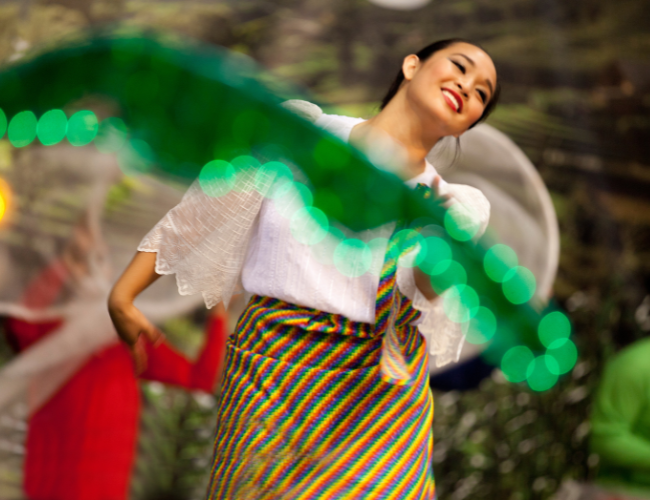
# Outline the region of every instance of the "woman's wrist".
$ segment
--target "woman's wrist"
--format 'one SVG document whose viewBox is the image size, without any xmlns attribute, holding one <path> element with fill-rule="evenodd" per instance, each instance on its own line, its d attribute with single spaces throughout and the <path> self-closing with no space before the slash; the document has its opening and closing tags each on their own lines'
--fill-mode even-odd
<svg viewBox="0 0 650 500">
<path fill-rule="evenodd" d="M 129 309 L 134 307 L 132 301 L 126 300 L 112 293 L 109 297 L 108 304 L 108 312 L 119 337 L 129 346 L 133 346 L 137 340 L 138 335 L 134 336 L 130 333 L 132 329 L 129 325 L 130 325 L 132 315 L 129 311 Z"/>
</svg>

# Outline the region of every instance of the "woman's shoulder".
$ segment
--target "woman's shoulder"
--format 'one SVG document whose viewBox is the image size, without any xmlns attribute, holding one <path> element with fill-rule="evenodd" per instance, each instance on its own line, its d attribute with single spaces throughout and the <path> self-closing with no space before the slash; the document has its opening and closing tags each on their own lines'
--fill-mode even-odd
<svg viewBox="0 0 650 500">
<path fill-rule="evenodd" d="M 346 142 L 348 141 L 350 132 L 353 127 L 364 120 L 363 118 L 352 117 L 341 115 L 331 114 L 327 114 L 317 105 L 307 101 L 299 100 L 289 100 L 282 103 L 282 107 L 334 135 Z"/>
</svg>

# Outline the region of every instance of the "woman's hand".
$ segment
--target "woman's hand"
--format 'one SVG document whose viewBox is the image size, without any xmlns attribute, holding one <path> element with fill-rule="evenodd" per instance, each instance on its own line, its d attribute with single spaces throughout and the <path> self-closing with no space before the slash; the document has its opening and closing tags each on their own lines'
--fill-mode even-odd
<svg viewBox="0 0 650 500">
<path fill-rule="evenodd" d="M 144 316 L 140 310 L 131 303 L 119 303 L 121 302 L 113 297 L 109 302 L 109 313 L 119 337 L 126 343 L 130 350 L 135 364 L 137 374 L 142 373 L 146 369 L 147 363 L 147 358 L 145 346 L 145 339 L 154 344 L 161 342 L 163 338 L 162 333 Z"/>
<path fill-rule="evenodd" d="M 108 305 L 109 313 L 119 337 L 128 345 L 135 363 L 137 374 L 142 373 L 146 367 L 147 361 L 145 346 L 145 339 L 155 344 L 163 340 L 163 334 L 134 306 L 134 301 L 138 294 L 154 282 L 159 276 L 155 271 L 156 253 L 138 252 L 134 257 L 114 286 L 109 296 Z"/>
<path fill-rule="evenodd" d="M 457 201 L 451 193 L 442 193 L 442 189 L 441 185 L 442 179 L 438 173 L 434 178 L 431 187 L 434 202 L 446 209 L 450 208 Z"/>
</svg>

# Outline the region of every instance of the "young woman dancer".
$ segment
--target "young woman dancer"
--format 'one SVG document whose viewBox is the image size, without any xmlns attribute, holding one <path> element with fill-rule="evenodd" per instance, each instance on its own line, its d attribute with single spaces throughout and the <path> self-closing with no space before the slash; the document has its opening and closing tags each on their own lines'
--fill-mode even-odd
<svg viewBox="0 0 650 500">
<path fill-rule="evenodd" d="M 176 273 L 181 293 L 203 293 L 209 307 L 219 300 L 228 301 L 239 280 L 251 298 L 228 345 L 209 495 L 210 500 L 257 499 L 433 499 L 435 491 L 431 465 L 433 404 L 428 385 L 427 350 L 421 332 L 431 327 L 437 306 L 428 277 L 416 269 L 397 266 L 396 245 L 389 240 L 397 225 L 392 223 L 354 236 L 365 241 L 386 241 L 384 245 L 372 245 L 373 263 L 365 273 L 341 273 L 329 262 L 316 258 L 311 247 L 292 237 L 291 220 L 273 196 L 264 197 L 259 190 L 240 188 L 218 197 L 207 196 L 195 182 L 182 201 L 144 238 L 134 259 L 112 291 L 108 306 L 117 330 L 137 358 L 137 338 L 142 335 L 156 341 L 156 331 L 132 303 L 135 297 L 161 274 Z M 425 157 L 442 137 L 457 137 L 487 116 L 499 98 L 496 71 L 491 58 L 479 47 L 461 40 L 445 40 L 433 44 L 406 58 L 377 115 L 368 121 L 307 111 L 316 124 L 371 154 L 388 144 L 401 146 L 400 176 L 412 187 L 420 183 L 433 188 L 432 194 L 447 207 L 459 199 L 472 206 L 483 231 L 488 221 L 489 205 L 480 192 L 466 186 L 446 185 Z M 435 352 L 446 356 L 459 346 L 459 339 L 437 339 L 435 330 L 430 342 L 447 345 Z M 412 325 L 423 312 L 420 327 Z"/>
</svg>

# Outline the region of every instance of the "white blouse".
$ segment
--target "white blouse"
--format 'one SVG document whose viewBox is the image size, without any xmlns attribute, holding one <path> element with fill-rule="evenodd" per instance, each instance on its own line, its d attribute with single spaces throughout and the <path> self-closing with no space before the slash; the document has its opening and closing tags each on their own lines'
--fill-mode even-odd
<svg viewBox="0 0 650 500">
<path fill-rule="evenodd" d="M 374 323 L 376 295 L 388 240 L 394 229 L 394 223 L 360 233 L 353 233 L 341 226 L 339 231 L 330 231 L 323 240 L 311 245 L 297 239 L 292 231 L 292 221 L 297 210 L 304 206 L 299 196 L 287 195 L 277 198 L 260 195 L 258 190 L 234 189 L 224 196 L 211 197 L 195 182 L 178 206 L 171 210 L 146 236 L 139 247 L 140 251 L 157 252 L 156 271 L 160 274 L 176 273 L 180 294 L 203 293 L 208 308 L 222 300 L 226 303 L 237 290 L 239 281 L 246 292 L 270 297 L 332 313 L 340 314 L 359 322 Z M 414 301 L 414 306 L 424 313 L 419 328 L 428 341 L 430 353 L 437 355 L 438 366 L 457 359 L 464 338 L 460 325 L 449 321 L 442 310 L 441 300 L 427 301 L 415 286 L 412 269 L 400 266 L 397 276 L 398 285 L 403 293 Z M 371 260 L 366 259 L 363 275 L 353 270 L 360 269 L 350 259 L 362 259 L 362 254 L 347 253 L 345 267 L 353 271 L 343 275 L 335 265 L 334 251 L 344 237 L 353 237 L 369 244 Z M 446 183 L 441 183 L 443 188 L 473 205 L 473 213 L 480 215 L 480 232 L 484 231 L 489 215 L 489 204 L 480 191 L 464 186 L 459 190 Z M 321 114 L 314 123 L 347 143 L 353 127 L 363 119 Z M 425 171 L 406 183 L 412 187 L 419 183 L 430 185 L 438 172 L 427 162 Z M 259 188 L 259 176 L 254 181 Z"/>
<path fill-rule="evenodd" d="M 374 323 L 376 295 L 388 240 L 394 229 L 394 222 L 353 236 L 367 243 L 377 238 L 379 244 L 371 246 L 372 262 L 370 269 L 360 276 L 348 277 L 339 271 L 327 254 L 332 255 L 335 247 L 341 241 L 334 238 L 315 246 L 301 243 L 292 236 L 290 221 L 283 213 L 282 201 L 267 198 L 262 202 L 257 229 L 253 234 L 244 264 L 242 276 L 243 288 L 249 293 L 272 297 L 296 304 L 346 316 L 353 321 Z M 314 123 L 348 143 L 352 127 L 364 119 L 332 115 L 323 115 Z M 427 162 L 426 170 L 406 183 L 413 187 L 419 182 L 430 185 L 437 173 L 432 165 Z M 409 282 L 408 277 L 399 275 L 412 275 L 411 268 L 398 268 L 398 279 L 400 284 Z M 413 291 L 406 285 L 407 290 L 400 290 L 413 298 Z"/>
</svg>

